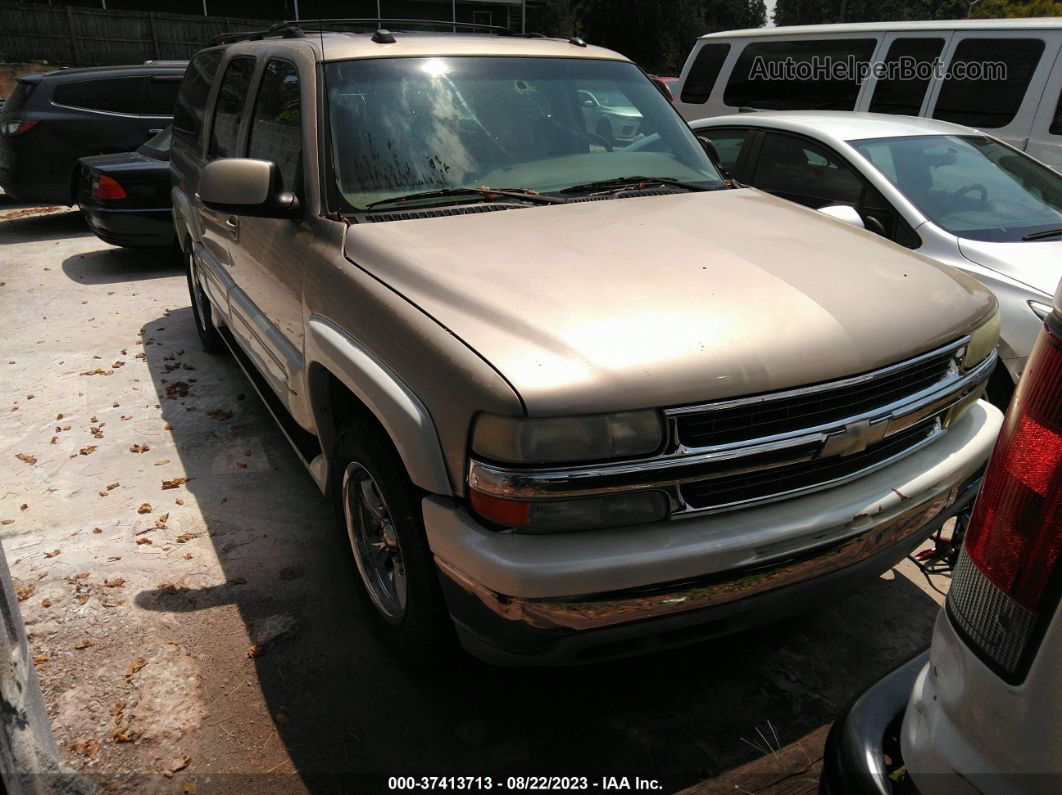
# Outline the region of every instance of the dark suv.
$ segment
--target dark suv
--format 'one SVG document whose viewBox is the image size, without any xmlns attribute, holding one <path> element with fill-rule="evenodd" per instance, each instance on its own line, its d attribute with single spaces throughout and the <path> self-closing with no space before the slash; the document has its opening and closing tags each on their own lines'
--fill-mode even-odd
<svg viewBox="0 0 1062 795">
<path fill-rule="evenodd" d="M 155 61 L 137 65 L 72 69 L 21 77 L 0 112 L 0 185 L 12 197 L 26 201 L 71 204 L 75 201 L 76 179 L 79 173 L 78 158 L 91 155 L 132 151 L 169 124 L 180 83 L 188 63 L 184 61 Z"/>
</svg>

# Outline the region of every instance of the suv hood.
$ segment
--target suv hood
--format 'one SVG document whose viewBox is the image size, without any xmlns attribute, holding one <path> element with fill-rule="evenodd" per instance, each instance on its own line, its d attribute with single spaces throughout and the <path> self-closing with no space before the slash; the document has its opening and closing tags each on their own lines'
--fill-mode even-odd
<svg viewBox="0 0 1062 795">
<path fill-rule="evenodd" d="M 966 259 L 1028 285 L 1046 296 L 1052 296 L 1062 277 L 1062 240 L 1053 240 L 1018 242 L 988 242 L 959 238 L 959 249 Z"/>
<path fill-rule="evenodd" d="M 354 224 L 347 229 L 345 255 L 421 308 L 482 356 L 517 390 L 530 414 L 567 414 L 686 404 L 810 384 L 871 370 L 937 347 L 965 334 L 992 310 L 996 299 L 972 279 L 847 224 L 752 189 L 596 201 L 424 219 Z"/>
</svg>

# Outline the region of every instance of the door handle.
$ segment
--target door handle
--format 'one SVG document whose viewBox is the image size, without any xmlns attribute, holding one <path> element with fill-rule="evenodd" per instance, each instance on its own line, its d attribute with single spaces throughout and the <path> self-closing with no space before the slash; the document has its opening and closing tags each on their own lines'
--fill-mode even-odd
<svg viewBox="0 0 1062 795">
<path fill-rule="evenodd" d="M 235 239 L 238 238 L 239 230 L 239 217 L 231 214 L 225 221 L 225 226 L 230 235 Z"/>
<path fill-rule="evenodd" d="M 152 128 L 148 130 L 150 136 L 158 135 L 157 134 L 162 132 L 164 128 Z"/>
</svg>

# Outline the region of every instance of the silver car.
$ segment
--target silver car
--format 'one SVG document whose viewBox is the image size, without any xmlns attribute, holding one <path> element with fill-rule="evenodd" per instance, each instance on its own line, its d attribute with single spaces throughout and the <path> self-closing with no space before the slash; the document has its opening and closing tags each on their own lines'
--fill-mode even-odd
<svg viewBox="0 0 1062 795">
<path fill-rule="evenodd" d="M 1001 308 L 1000 369 L 989 388 L 995 403 L 1006 406 L 1049 309 L 1054 291 L 1062 276 L 1062 175 L 999 140 L 966 127 L 928 119 L 867 113 L 793 111 L 738 114 L 694 121 L 691 125 L 697 134 L 714 142 L 724 169 L 741 182 L 842 218 L 848 206 L 851 221 L 942 263 L 962 269 L 995 292 Z"/>
</svg>

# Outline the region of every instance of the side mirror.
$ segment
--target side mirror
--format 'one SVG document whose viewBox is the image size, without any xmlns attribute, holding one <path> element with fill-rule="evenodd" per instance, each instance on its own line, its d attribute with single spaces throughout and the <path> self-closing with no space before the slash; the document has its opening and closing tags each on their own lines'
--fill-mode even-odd
<svg viewBox="0 0 1062 795">
<path fill-rule="evenodd" d="M 218 159 L 207 164 L 202 173 L 199 188 L 199 196 L 204 205 L 216 211 L 255 217 L 282 218 L 295 218 L 300 212 L 298 199 L 293 193 L 284 190 L 280 173 L 276 165 L 270 161 L 240 158 Z"/>
<path fill-rule="evenodd" d="M 831 205 L 817 209 L 819 212 L 836 219 L 856 227 L 863 229 L 865 225 L 860 215 L 853 207 L 846 205 Z"/>
</svg>

